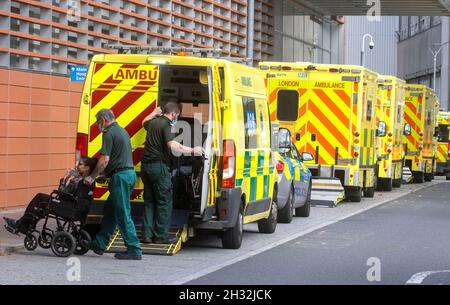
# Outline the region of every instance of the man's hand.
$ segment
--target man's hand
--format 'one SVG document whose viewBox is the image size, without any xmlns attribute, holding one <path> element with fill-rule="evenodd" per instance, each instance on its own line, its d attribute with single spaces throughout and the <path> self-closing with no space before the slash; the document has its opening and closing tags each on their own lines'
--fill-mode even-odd
<svg viewBox="0 0 450 305">
<path fill-rule="evenodd" d="M 201 156 L 205 153 L 205 149 L 203 147 L 199 146 L 195 147 L 193 149 L 193 155 L 196 156 Z"/>
<path fill-rule="evenodd" d="M 92 185 L 95 181 L 95 180 L 92 176 L 88 176 L 83 179 L 83 183 L 87 185 Z"/>
<path fill-rule="evenodd" d="M 151 113 L 143 119 L 142 124 L 143 126 L 144 124 L 144 123 L 158 116 L 161 116 L 162 114 L 162 109 L 160 107 L 156 107 L 153 111 L 152 113 Z"/>
</svg>

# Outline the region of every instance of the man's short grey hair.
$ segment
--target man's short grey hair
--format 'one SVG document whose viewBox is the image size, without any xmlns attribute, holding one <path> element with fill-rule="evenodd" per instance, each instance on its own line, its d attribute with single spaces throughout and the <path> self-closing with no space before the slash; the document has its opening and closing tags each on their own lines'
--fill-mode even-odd
<svg viewBox="0 0 450 305">
<path fill-rule="evenodd" d="M 97 112 L 96 116 L 97 120 L 103 119 L 110 122 L 115 121 L 115 117 L 113 111 L 109 109 L 101 109 L 101 110 Z"/>
</svg>

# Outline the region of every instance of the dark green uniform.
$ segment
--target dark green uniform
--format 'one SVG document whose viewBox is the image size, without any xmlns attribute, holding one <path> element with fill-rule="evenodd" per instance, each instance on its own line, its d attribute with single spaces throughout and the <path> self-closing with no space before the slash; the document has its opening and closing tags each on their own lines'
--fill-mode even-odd
<svg viewBox="0 0 450 305">
<path fill-rule="evenodd" d="M 130 195 L 136 183 L 136 175 L 134 171 L 131 142 L 128 133 L 115 122 L 108 126 L 106 131 L 103 133 L 101 154 L 110 156 L 109 162 L 105 170 L 105 175 L 110 178 L 108 187 L 110 194 L 104 205 L 103 218 L 100 231 L 96 236 L 94 242 L 94 247 L 105 250 L 117 226 L 123 238 L 128 253 L 134 255 L 141 255 L 141 248 L 131 216 L 130 199 Z"/>
<path fill-rule="evenodd" d="M 165 115 L 146 122 L 144 126 L 147 132 L 145 147 L 142 160 L 142 167 L 141 172 L 144 185 L 144 208 L 143 231 L 143 237 L 149 239 L 156 238 L 166 240 L 168 236 L 172 212 L 172 187 L 171 176 L 168 165 L 170 152 L 167 147 L 167 143 L 173 140 L 175 136 L 171 130 L 171 122 Z"/>
</svg>

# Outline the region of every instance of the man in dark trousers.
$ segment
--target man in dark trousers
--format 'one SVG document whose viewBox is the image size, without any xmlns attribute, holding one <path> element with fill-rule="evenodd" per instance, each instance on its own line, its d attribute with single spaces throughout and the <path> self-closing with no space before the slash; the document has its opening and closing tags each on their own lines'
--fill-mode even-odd
<svg viewBox="0 0 450 305">
<path fill-rule="evenodd" d="M 101 156 L 93 173 L 85 179 L 87 183 L 92 183 L 97 175 L 104 172 L 105 175 L 109 180 L 108 186 L 110 194 L 104 205 L 103 214 L 103 218 L 100 231 L 90 245 L 90 248 L 96 253 L 101 255 L 105 250 L 117 226 L 123 238 L 127 251 L 123 253 L 119 253 L 115 254 L 115 258 L 120 259 L 137 260 L 141 260 L 142 253 L 134 224 L 131 217 L 130 196 L 136 182 L 136 176 L 132 156 L 132 148 L 129 135 L 115 120 L 113 112 L 108 109 L 102 109 L 96 115 L 97 122 L 99 129 L 103 132 L 102 143 L 102 147 L 100 151 Z"/>
<path fill-rule="evenodd" d="M 141 172 L 144 185 L 144 208 L 143 231 L 143 243 L 169 244 L 177 240 L 175 239 L 169 239 L 169 230 L 172 213 L 172 187 L 171 174 L 169 168 L 169 157 L 171 152 L 187 155 L 197 155 L 201 156 L 204 152 L 203 147 L 195 147 L 193 148 L 182 145 L 174 140 L 175 136 L 172 130 L 180 114 L 180 105 L 174 102 L 169 102 L 163 107 L 161 116 L 154 118 L 150 116 L 145 118 L 142 123 L 147 132 L 145 147 L 142 159 L 142 163 Z"/>
</svg>

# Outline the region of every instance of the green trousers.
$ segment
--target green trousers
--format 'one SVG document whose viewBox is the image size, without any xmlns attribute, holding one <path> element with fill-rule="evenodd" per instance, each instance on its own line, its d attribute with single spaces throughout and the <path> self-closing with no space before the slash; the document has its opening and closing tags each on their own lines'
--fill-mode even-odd
<svg viewBox="0 0 450 305">
<path fill-rule="evenodd" d="M 96 236 L 93 244 L 97 249 L 105 250 L 110 240 L 112 235 L 116 229 L 118 227 L 123 238 L 128 254 L 141 255 L 142 253 L 134 224 L 131 217 L 130 196 L 136 182 L 136 173 L 132 170 L 127 170 L 116 173 L 112 176 L 109 183 L 109 190 L 110 194 L 104 205 L 103 214 L 103 218 L 100 231 Z"/>
<path fill-rule="evenodd" d="M 142 164 L 141 172 L 144 185 L 144 214 L 142 230 L 144 238 L 150 238 L 167 239 L 171 221 L 172 211 L 172 186 L 171 175 L 166 164 L 162 162 L 153 162 L 155 163 Z"/>
</svg>

